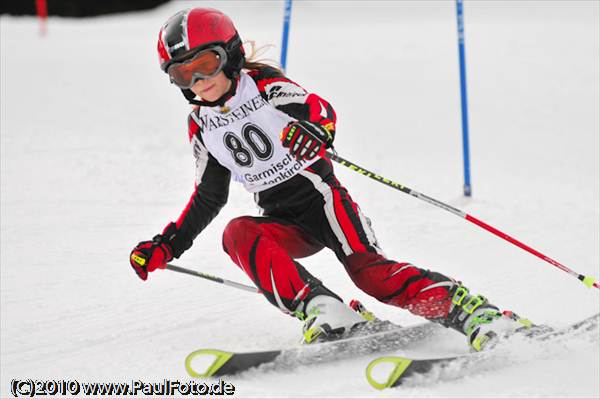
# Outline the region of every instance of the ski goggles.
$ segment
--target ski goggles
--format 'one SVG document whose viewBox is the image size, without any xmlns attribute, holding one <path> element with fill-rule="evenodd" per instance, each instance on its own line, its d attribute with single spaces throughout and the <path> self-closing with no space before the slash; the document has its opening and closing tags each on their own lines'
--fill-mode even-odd
<svg viewBox="0 0 600 399">
<path fill-rule="evenodd" d="M 166 69 L 172 83 L 183 89 L 189 89 L 199 80 L 212 78 L 221 72 L 227 61 L 227 55 L 224 49 L 218 46 L 202 50 L 195 54 L 190 58 L 180 62 L 175 62 Z"/>
</svg>

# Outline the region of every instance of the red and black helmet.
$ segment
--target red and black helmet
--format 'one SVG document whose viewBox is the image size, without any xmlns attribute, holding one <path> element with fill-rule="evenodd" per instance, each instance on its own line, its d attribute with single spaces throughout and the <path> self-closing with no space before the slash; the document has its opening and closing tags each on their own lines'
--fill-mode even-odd
<svg viewBox="0 0 600 399">
<path fill-rule="evenodd" d="M 171 17 L 160 30 L 157 47 L 161 69 L 165 72 L 172 63 L 182 61 L 192 57 L 197 53 L 205 49 L 218 46 L 225 50 L 227 58 L 223 71 L 229 79 L 234 79 L 240 74 L 244 61 L 244 51 L 241 40 L 230 18 L 218 10 L 207 8 L 194 8 L 187 10 L 181 11 Z"/>
</svg>

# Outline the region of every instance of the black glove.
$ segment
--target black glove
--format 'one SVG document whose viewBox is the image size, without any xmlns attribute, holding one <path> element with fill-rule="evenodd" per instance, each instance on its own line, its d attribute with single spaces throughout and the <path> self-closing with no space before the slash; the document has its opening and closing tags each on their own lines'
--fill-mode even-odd
<svg viewBox="0 0 600 399">
<path fill-rule="evenodd" d="M 280 138 L 284 147 L 289 148 L 290 153 L 298 160 L 310 160 L 314 158 L 318 155 L 323 156 L 326 148 L 332 148 L 333 135 L 322 125 L 304 120 L 289 123 L 286 128 L 282 131 Z"/>
</svg>

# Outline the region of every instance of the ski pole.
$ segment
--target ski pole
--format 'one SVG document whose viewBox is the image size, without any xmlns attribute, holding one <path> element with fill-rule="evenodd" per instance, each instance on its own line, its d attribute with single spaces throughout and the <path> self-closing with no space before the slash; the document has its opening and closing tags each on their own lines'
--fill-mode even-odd
<svg viewBox="0 0 600 399">
<path fill-rule="evenodd" d="M 578 273 L 536 250 L 482 221 L 460 210 L 428 196 L 374 173 L 351 162 L 339 156 L 335 153 L 325 152 L 325 157 L 330 159 L 356 172 L 368 177 L 385 185 L 405 193 L 441 208 L 471 222 L 505 240 L 525 250 L 580 280 L 585 285 L 589 288 L 593 287 L 600 288 L 600 283 L 591 276 L 586 276 Z"/>
<path fill-rule="evenodd" d="M 239 283 L 201 272 L 189 269 L 175 265 L 171 264 L 167 264 L 166 269 L 185 274 L 188 274 L 222 284 L 250 292 L 259 293 L 259 290 L 255 287 L 250 286 Z"/>
</svg>

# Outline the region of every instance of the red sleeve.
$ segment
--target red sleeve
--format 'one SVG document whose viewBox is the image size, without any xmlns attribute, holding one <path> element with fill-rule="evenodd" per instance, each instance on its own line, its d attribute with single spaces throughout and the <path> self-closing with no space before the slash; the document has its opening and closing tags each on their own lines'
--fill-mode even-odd
<svg viewBox="0 0 600 399">
<path fill-rule="evenodd" d="M 318 123 L 324 126 L 334 137 L 335 133 L 336 114 L 334 110 L 328 102 L 316 94 L 308 92 L 299 85 L 286 77 L 277 69 L 269 67 L 266 67 L 248 72 L 255 82 L 263 98 L 276 108 L 281 111 L 298 120 L 307 120 L 311 122 Z"/>
</svg>

